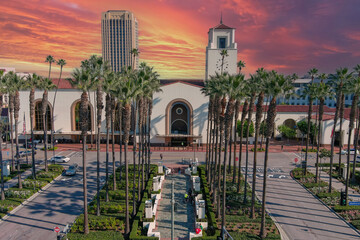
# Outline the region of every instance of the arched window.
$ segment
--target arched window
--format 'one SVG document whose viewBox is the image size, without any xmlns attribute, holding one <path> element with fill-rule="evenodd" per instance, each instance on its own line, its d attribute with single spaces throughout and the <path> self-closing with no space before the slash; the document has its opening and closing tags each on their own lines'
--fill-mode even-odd
<svg viewBox="0 0 360 240">
<path fill-rule="evenodd" d="M 81 131 L 80 120 L 80 101 L 78 101 L 75 105 L 73 110 L 74 122 L 74 130 L 77 131 Z M 92 120 L 91 107 L 89 104 L 88 109 L 88 126 L 87 131 L 91 131 L 92 129 Z"/>
<path fill-rule="evenodd" d="M 42 105 L 42 103 L 41 101 L 37 101 L 35 104 L 35 108 L 34 123 L 34 130 L 37 131 L 42 131 L 44 130 L 43 125 Z M 47 130 L 51 130 L 51 110 L 49 104 L 47 106 L 46 114 L 46 118 Z"/>
<path fill-rule="evenodd" d="M 173 134 L 189 134 L 189 119 L 190 121 L 189 114 L 189 110 L 187 105 L 181 102 L 178 102 L 174 103 L 171 109 L 170 116 L 171 116 L 170 133 Z"/>
</svg>

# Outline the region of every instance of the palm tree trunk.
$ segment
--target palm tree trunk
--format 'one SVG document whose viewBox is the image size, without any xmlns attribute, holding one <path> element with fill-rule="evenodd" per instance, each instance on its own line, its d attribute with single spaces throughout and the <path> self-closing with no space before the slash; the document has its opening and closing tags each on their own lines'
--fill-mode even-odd
<svg viewBox="0 0 360 240">
<path fill-rule="evenodd" d="M 334 119 L 334 124 L 332 132 L 331 145 L 330 163 L 330 167 L 329 174 L 330 175 L 329 182 L 329 187 L 328 192 L 331 193 L 332 191 L 332 177 L 333 159 L 334 151 L 335 137 L 335 133 L 338 117 L 340 109 L 342 90 L 343 83 L 341 82 L 339 85 L 339 92 L 337 97 L 337 101 L 335 114 Z M 339 166 L 339 172 L 340 174 L 340 170 L 341 166 Z"/>
<path fill-rule="evenodd" d="M 354 138 L 354 150 L 355 148 L 353 163 L 352 176 L 351 180 L 353 184 L 354 183 L 356 182 L 355 173 L 356 167 L 357 151 L 356 149 L 358 148 L 358 141 L 360 122 L 360 112 L 358 107 L 357 109 L 358 113 L 357 114 L 358 118 L 357 119 L 357 125 Z"/>
<path fill-rule="evenodd" d="M 350 175 L 350 158 L 351 140 L 351 134 L 354 127 L 354 122 L 356 113 L 356 109 L 358 101 L 358 95 L 354 95 L 351 108 L 350 117 L 349 129 L 348 138 L 348 146 L 347 153 L 348 151 L 347 158 L 347 167 L 346 182 L 346 186 L 345 190 L 346 194 L 346 206 L 348 203 L 348 194 Z M 354 168 L 357 166 L 353 165 L 353 169 Z M 356 149 L 355 150 L 356 152 Z"/>
<path fill-rule="evenodd" d="M 141 143 L 141 134 L 142 116 L 141 112 L 142 106 L 142 104 L 143 102 L 141 98 L 138 103 L 139 103 L 138 106 L 139 117 L 137 126 L 138 126 L 139 135 L 139 139 L 138 156 L 138 164 L 137 168 L 138 172 L 138 196 L 137 201 L 140 202 L 141 190 L 141 171 L 140 167 L 141 163 L 141 152 L 142 148 Z M 136 125 L 136 122 L 135 123 Z M 136 137 L 136 134 L 135 135 Z"/>
<path fill-rule="evenodd" d="M 342 156 L 341 152 L 343 147 L 343 137 L 342 133 L 344 113 L 344 104 L 345 98 L 344 100 L 344 95 L 343 93 L 341 98 L 340 113 L 340 135 L 339 152 L 339 169 L 341 169 L 340 166 L 341 166 Z M 340 175 L 340 172 L 339 173 Z"/>
<path fill-rule="evenodd" d="M 82 133 L 83 143 L 83 150 L 82 148 L 83 154 L 83 184 L 84 204 L 84 234 L 88 234 L 89 232 L 88 217 L 87 194 L 87 190 L 86 161 L 86 136 L 88 128 L 88 99 L 87 92 L 83 92 L 81 96 L 80 109 L 80 124 Z"/>
<path fill-rule="evenodd" d="M 243 143 L 242 145 L 243 133 L 243 126 L 248 110 L 248 102 L 246 99 L 243 106 L 241 121 L 240 128 L 240 138 L 239 155 L 239 160 L 238 173 L 238 177 L 237 192 L 239 193 L 241 189 L 241 171 L 242 153 L 242 149 Z"/>
<path fill-rule="evenodd" d="M 96 103 L 97 109 L 97 143 L 96 141 L 97 147 L 96 146 L 97 150 L 97 211 L 96 215 L 99 216 L 100 216 L 101 212 L 100 214 L 100 144 L 101 132 L 100 134 L 102 116 L 103 100 L 102 101 L 103 96 L 102 95 L 101 87 L 100 84 L 97 88 L 96 95 L 97 105 Z M 114 177 L 115 179 L 115 174 Z"/>
<path fill-rule="evenodd" d="M 123 129 L 122 120 L 123 110 L 122 103 L 118 103 L 119 108 L 118 112 L 119 116 L 119 138 L 120 152 L 119 150 L 120 156 L 120 160 L 119 158 L 120 164 L 120 168 L 119 181 L 121 181 L 122 177 L 122 168 L 123 170 L 122 161 L 122 157 L 123 139 L 123 135 L 122 133 Z M 126 161 L 126 158 L 125 159 Z"/>
<path fill-rule="evenodd" d="M 310 96 L 309 103 L 308 115 L 307 126 L 307 131 L 306 146 L 305 163 L 303 167 L 303 174 L 306 175 L 307 173 L 307 168 L 308 154 L 309 142 L 310 138 L 311 122 L 312 111 L 313 105 L 313 101 L 311 97 Z"/>
<path fill-rule="evenodd" d="M 260 236 L 263 240 L 266 236 L 265 220 L 266 196 L 267 176 L 268 155 L 269 149 L 269 144 L 270 138 L 273 132 L 275 119 L 276 115 L 276 99 L 277 98 L 273 97 L 269 106 L 268 113 L 267 122 L 266 141 L 266 145 L 264 163 L 264 167 L 263 188 L 262 202 L 261 215 L 261 221 Z"/>
<path fill-rule="evenodd" d="M 234 126 L 234 144 L 233 161 L 233 167 L 234 165 L 233 172 L 233 176 L 232 183 L 235 184 L 236 178 L 236 173 L 237 169 L 236 162 L 236 156 L 237 138 L 237 120 L 239 116 L 240 102 L 241 101 L 237 100 L 235 105 L 235 109 Z"/>
<path fill-rule="evenodd" d="M 215 188 L 215 192 L 217 192 L 217 211 L 216 215 L 219 219 L 220 217 L 221 198 L 221 174 L 222 170 L 221 163 L 222 143 L 224 139 L 224 117 L 221 113 L 220 118 L 220 126 L 219 137 L 220 139 L 219 144 L 218 161 L 217 174 L 218 172 L 217 179 L 217 191 Z M 224 173 L 226 170 L 227 169 L 223 169 Z"/>
<path fill-rule="evenodd" d="M 108 183 L 109 177 L 109 145 L 110 131 L 110 127 L 111 109 L 111 102 L 109 94 L 107 94 L 106 97 L 106 109 L 105 107 L 106 117 L 106 186 L 106 192 L 105 201 L 108 202 L 109 200 L 109 190 L 108 186 L 109 182 Z"/>
<path fill-rule="evenodd" d="M 210 183 L 211 173 L 211 172 L 213 161 L 213 148 L 211 147 L 213 140 L 213 119 L 211 115 L 211 118 L 209 120 L 209 124 L 208 133 L 209 137 L 207 143 L 207 150 L 208 154 L 207 159 L 208 159 L 207 174 L 207 179 Z"/>
<path fill-rule="evenodd" d="M 30 121 L 31 135 L 32 145 L 31 143 L 32 149 L 32 175 L 33 179 L 36 179 L 35 164 L 35 147 L 33 143 L 34 139 L 33 123 L 33 119 L 35 114 L 35 109 L 34 98 L 35 90 L 33 87 L 30 92 L 29 98 L 30 108 Z"/>
<path fill-rule="evenodd" d="M 48 100 L 48 94 L 47 90 L 44 90 L 42 102 L 42 108 L 41 106 L 42 111 L 43 121 L 44 139 L 44 151 L 45 165 L 45 169 L 46 173 L 48 171 L 48 167 L 47 148 L 47 112 L 48 103 L 47 98 Z"/>
<path fill-rule="evenodd" d="M 248 146 L 249 138 L 249 133 L 250 125 L 252 118 L 253 107 L 255 99 L 255 94 L 252 94 L 250 101 L 248 115 L 247 123 L 246 138 L 246 157 L 245 176 L 245 181 L 244 194 L 244 198 L 243 203 L 246 204 L 247 202 L 247 186 L 248 170 L 248 166 L 249 150 Z"/>
<path fill-rule="evenodd" d="M 133 211 L 132 216 L 133 218 L 136 214 L 136 204 L 135 191 L 136 185 L 135 187 L 136 177 L 136 153 L 137 143 L 136 138 L 137 114 L 137 110 L 136 101 L 134 101 L 133 106 L 132 113 L 133 113 L 132 117 L 133 133 Z"/>
<path fill-rule="evenodd" d="M 260 128 L 263 110 L 264 92 L 259 93 L 258 101 L 256 107 L 256 113 L 255 132 L 255 138 L 254 149 L 253 168 L 252 185 L 252 189 L 251 208 L 251 216 L 254 220 L 255 218 L 255 202 L 256 182 L 256 178 L 257 158 L 257 152 L 258 140 L 260 132 Z"/>
<path fill-rule="evenodd" d="M 87 198 L 87 186 L 86 167 L 86 136 L 87 135 L 83 134 L 83 185 L 84 203 L 84 234 L 88 234 L 89 233 L 88 216 L 88 212 L 87 207 L 88 209 Z"/>
<path fill-rule="evenodd" d="M 127 103 L 125 104 L 124 115 L 124 124 L 125 122 L 124 129 L 124 137 L 125 147 L 124 151 L 125 165 L 125 184 L 126 204 L 126 208 L 125 227 L 125 235 L 128 235 L 130 231 L 129 214 L 129 185 L 128 168 L 128 164 L 127 155 L 129 138 L 130 126 L 131 104 Z"/>
<path fill-rule="evenodd" d="M 3 163 L 2 148 L 2 144 L 3 126 L 1 126 L 1 130 L 0 143 L 0 156 L 1 178 L 1 200 L 4 201 L 5 199 L 4 187 L 3 168 Z"/>
<path fill-rule="evenodd" d="M 54 137 L 54 116 L 55 104 L 57 93 L 57 91 L 59 86 L 60 78 L 61 80 L 63 66 L 61 66 L 59 80 L 58 78 L 57 86 L 55 90 L 53 102 L 53 111 L 50 113 L 52 113 L 51 120 L 51 127 L 52 125 L 51 134 L 51 140 L 53 151 L 53 156 L 55 156 L 55 152 Z"/>
<path fill-rule="evenodd" d="M 20 167 L 19 151 L 18 132 L 18 121 L 19 117 L 20 103 L 19 93 L 17 90 L 14 97 L 14 111 L 15 129 L 15 133 L 16 151 L 17 166 L 18 174 L 18 186 L 21 190 L 22 186 L 21 176 Z"/>
<path fill-rule="evenodd" d="M 115 100 L 112 96 L 111 98 L 111 107 L 112 105 L 111 112 L 111 123 L 112 141 L 112 161 L 113 169 L 112 167 L 113 175 L 113 189 L 115 192 L 116 188 L 116 172 L 115 155 L 115 133 L 114 135 L 115 129 L 114 125 L 115 117 Z"/>
<path fill-rule="evenodd" d="M 229 156 L 228 161 L 229 163 L 228 170 L 227 170 L 230 175 L 231 171 L 231 167 L 232 153 L 232 142 L 233 144 L 232 138 L 233 138 L 232 134 L 232 130 L 231 129 L 229 136 L 230 134 L 229 139 L 229 145 L 228 143 L 229 149 Z"/>
<path fill-rule="evenodd" d="M 323 116 L 324 98 L 321 98 L 320 101 L 319 110 L 319 114 L 318 131 L 318 137 L 317 146 L 316 163 L 316 175 L 315 182 L 317 183 L 319 180 L 319 153 L 320 149 L 321 131 L 321 127 Z"/>
<path fill-rule="evenodd" d="M 206 141 L 206 154 L 205 159 L 206 167 L 207 177 L 209 174 L 209 154 L 208 152 L 209 148 L 208 146 L 209 142 L 209 138 L 210 132 L 209 134 L 210 121 L 211 115 L 210 111 L 211 105 L 211 99 L 209 96 L 208 116 L 207 120 L 207 124 Z"/>
<path fill-rule="evenodd" d="M 14 103 L 14 96 L 11 94 L 9 94 L 9 102 L 10 124 L 10 130 L 11 148 L 11 153 L 12 167 L 12 171 L 15 171 L 14 151 L 13 144 L 14 140 L 13 135 L 13 121 Z"/>
</svg>

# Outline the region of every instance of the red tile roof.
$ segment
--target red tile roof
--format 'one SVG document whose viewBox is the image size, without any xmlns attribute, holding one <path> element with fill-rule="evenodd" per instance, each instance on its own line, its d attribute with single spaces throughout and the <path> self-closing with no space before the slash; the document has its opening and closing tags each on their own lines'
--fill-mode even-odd
<svg viewBox="0 0 360 240">
<path fill-rule="evenodd" d="M 60 79 L 60 82 L 59 79 L 54 79 L 53 77 L 52 81 L 57 87 L 58 85 L 58 89 L 73 89 L 73 88 L 70 83 L 70 82 L 65 79 Z"/>
<path fill-rule="evenodd" d="M 215 29 L 234 29 L 232 28 L 221 23 L 221 24 L 218 25 L 213 28 Z"/>
</svg>

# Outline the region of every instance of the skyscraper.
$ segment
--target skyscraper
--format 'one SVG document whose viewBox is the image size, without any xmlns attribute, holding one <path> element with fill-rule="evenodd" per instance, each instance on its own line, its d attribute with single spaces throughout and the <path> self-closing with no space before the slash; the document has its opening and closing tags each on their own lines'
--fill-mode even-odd
<svg viewBox="0 0 360 240">
<path fill-rule="evenodd" d="M 121 71 L 122 67 L 127 66 L 133 66 L 133 62 L 134 60 L 131 54 L 131 50 L 138 47 L 138 25 L 137 20 L 132 12 L 124 10 L 111 10 L 102 13 L 101 27 L 102 33 L 102 55 L 104 59 L 109 62 L 112 67 L 113 71 L 117 72 Z M 138 66 L 138 56 L 135 59 L 134 67 L 137 68 Z"/>
</svg>

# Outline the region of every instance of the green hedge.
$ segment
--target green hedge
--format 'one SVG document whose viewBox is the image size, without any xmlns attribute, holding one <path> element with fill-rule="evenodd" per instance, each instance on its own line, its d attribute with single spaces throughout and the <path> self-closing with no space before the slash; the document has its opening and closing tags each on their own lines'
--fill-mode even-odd
<svg viewBox="0 0 360 240">
<path fill-rule="evenodd" d="M 360 206 L 342 206 L 338 205 L 333 207 L 334 211 L 338 212 L 350 210 L 360 210 Z"/>
<path fill-rule="evenodd" d="M 124 240 L 124 238 L 121 232 L 111 231 L 98 231 L 94 232 L 90 232 L 88 235 L 84 235 L 83 233 L 69 233 L 67 234 L 67 238 L 71 240 L 101 240 Z"/>
</svg>

